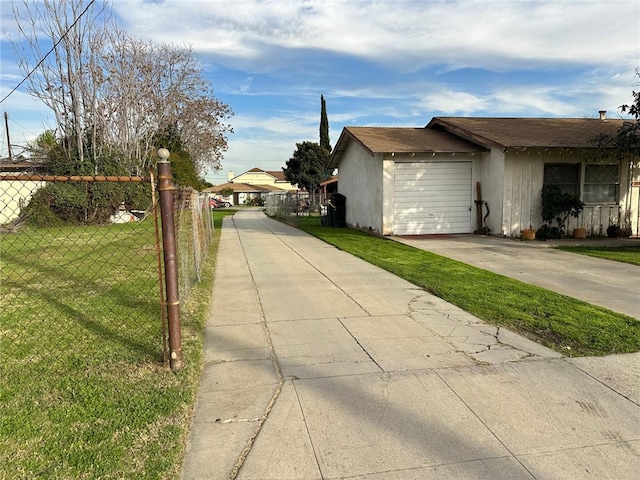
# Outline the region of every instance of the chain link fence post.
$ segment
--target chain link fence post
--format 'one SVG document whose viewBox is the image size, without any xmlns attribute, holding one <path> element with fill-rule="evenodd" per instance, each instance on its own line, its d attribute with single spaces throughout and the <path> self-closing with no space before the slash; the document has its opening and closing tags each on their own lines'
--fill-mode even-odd
<svg viewBox="0 0 640 480">
<path fill-rule="evenodd" d="M 175 189 L 172 179 L 171 165 L 168 159 L 170 154 L 167 149 L 160 148 L 157 152 L 159 159 L 157 163 L 158 175 L 158 186 L 162 224 L 163 250 L 165 269 L 165 282 L 170 358 L 170 366 L 173 371 L 183 368 L 180 310 L 176 237 L 174 218 L 173 193 Z"/>
</svg>

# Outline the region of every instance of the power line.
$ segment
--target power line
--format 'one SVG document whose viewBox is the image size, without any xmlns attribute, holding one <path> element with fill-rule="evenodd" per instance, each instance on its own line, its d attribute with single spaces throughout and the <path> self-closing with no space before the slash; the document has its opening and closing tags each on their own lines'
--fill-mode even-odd
<svg viewBox="0 0 640 480">
<path fill-rule="evenodd" d="M 96 0 L 91 0 L 84 10 L 80 14 L 69 28 L 65 32 L 60 38 L 31 71 L 0 101 L 1 104 L 3 102 L 12 94 L 34 73 L 46 59 L 56 48 L 61 42 L 75 26 L 80 19 L 85 14 L 95 1 Z"/>
<path fill-rule="evenodd" d="M 17 122 L 10 114 L 9 116 L 9 120 L 14 124 L 20 127 L 30 134 L 37 135 L 37 133 L 32 130 L 19 122 Z"/>
</svg>

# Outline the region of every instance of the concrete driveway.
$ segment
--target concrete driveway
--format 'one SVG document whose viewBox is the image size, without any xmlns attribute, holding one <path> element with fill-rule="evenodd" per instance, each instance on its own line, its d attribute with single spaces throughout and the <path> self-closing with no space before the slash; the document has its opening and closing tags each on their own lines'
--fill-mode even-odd
<svg viewBox="0 0 640 480">
<path fill-rule="evenodd" d="M 436 235 L 434 236 L 419 236 L 393 237 L 396 241 L 496 273 L 535 285 L 621 313 L 640 319 L 640 267 L 624 263 L 570 253 L 551 248 L 555 245 L 632 245 L 640 247 L 640 239 L 595 240 L 580 243 L 572 241 L 556 242 L 528 242 L 510 239 L 475 235 Z"/>
</svg>

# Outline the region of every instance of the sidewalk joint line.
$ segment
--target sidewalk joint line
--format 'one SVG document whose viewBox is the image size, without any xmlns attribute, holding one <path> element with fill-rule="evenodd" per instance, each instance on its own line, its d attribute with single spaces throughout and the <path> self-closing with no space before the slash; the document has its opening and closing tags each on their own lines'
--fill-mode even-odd
<svg viewBox="0 0 640 480">
<path fill-rule="evenodd" d="M 474 410 L 451 386 L 440 374 L 437 370 L 433 370 L 433 372 L 462 403 L 472 414 L 486 429 L 505 449 L 512 457 L 516 461 L 521 465 L 523 469 L 529 473 L 533 478 L 537 478 L 534 474 L 502 440 L 483 420 Z"/>
<path fill-rule="evenodd" d="M 246 262 L 257 299 L 261 321 L 269 349 L 270 357 L 278 379 L 278 383 L 266 408 L 262 416 L 257 420 L 257 424 L 245 447 L 238 458 L 232 470 L 229 475 L 229 480 L 235 480 L 265 422 L 274 406 L 282 390 L 284 383 L 281 367 L 279 363 L 275 352 L 266 320 L 260 297 L 254 277 L 247 259 L 246 251 L 243 244 L 234 218 L 231 219 Z"/>
</svg>

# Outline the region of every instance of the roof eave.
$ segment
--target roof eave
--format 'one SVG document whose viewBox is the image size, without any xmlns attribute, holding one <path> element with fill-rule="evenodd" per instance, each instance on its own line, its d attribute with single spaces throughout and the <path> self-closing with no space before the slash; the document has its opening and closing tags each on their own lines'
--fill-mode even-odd
<svg viewBox="0 0 640 480">
<path fill-rule="evenodd" d="M 459 137 L 482 146 L 489 149 L 496 148 L 503 151 L 507 149 L 508 146 L 482 136 L 465 129 L 452 124 L 438 117 L 434 117 L 427 125 L 425 128 L 443 129 L 448 132 Z"/>
<path fill-rule="evenodd" d="M 340 160 L 350 141 L 355 141 L 366 151 L 372 156 L 375 156 L 374 152 L 357 138 L 353 133 L 349 131 L 349 127 L 343 127 L 341 134 L 333 150 L 328 164 L 328 168 L 337 168 Z"/>
</svg>

